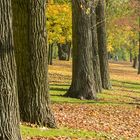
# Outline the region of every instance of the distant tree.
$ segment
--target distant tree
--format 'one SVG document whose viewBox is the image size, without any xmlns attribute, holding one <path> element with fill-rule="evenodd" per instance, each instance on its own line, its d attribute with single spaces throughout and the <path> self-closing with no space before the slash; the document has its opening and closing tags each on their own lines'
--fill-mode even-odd
<svg viewBox="0 0 140 140">
<path fill-rule="evenodd" d="M 107 6 L 107 38 L 108 51 L 112 54 L 114 55 L 117 51 L 118 54 L 121 54 L 123 49 L 123 52 L 124 50 L 123 57 L 126 59 L 124 60 L 128 60 L 128 57 L 126 56 L 129 56 L 131 63 L 133 59 L 138 56 L 138 37 L 139 25 L 138 21 L 140 5 L 139 3 L 140 1 L 138 0 L 128 0 L 124 1 L 116 0 L 117 1 L 110 0 L 106 0 L 108 1 Z"/>
<path fill-rule="evenodd" d="M 138 57 L 139 63 L 138 70 L 138 74 L 140 74 L 140 14 L 139 16 L 139 59 Z"/>
<path fill-rule="evenodd" d="M 51 65 L 53 64 L 53 44 L 54 43 L 48 45 L 48 64 Z"/>
<path fill-rule="evenodd" d="M 90 7 L 91 1 L 81 0 L 72 0 L 72 20 L 73 18 L 72 27 L 73 31 L 72 35 L 73 41 L 73 61 L 72 80 L 71 86 L 70 88 L 66 95 L 66 96 L 83 99 L 95 99 L 96 97 L 96 92 L 94 74 L 93 68 L 92 53 L 92 37 L 91 24 Z"/>
<path fill-rule="evenodd" d="M 72 21 L 71 6 L 69 4 L 59 3 L 49 2 L 47 10 L 47 24 L 48 34 L 49 52 L 49 63 L 50 65 L 52 61 L 51 59 L 53 56 L 51 58 L 52 50 L 56 51 L 53 49 L 54 47 L 53 43 L 54 44 L 58 44 L 58 54 L 59 60 L 67 60 L 68 56 L 69 58 L 70 51 L 69 51 L 71 46 L 68 44 L 71 44 L 72 36 Z"/>
<path fill-rule="evenodd" d="M 132 50 L 130 47 L 129 51 L 130 57 L 130 61 L 132 64 L 133 59 Z"/>
<path fill-rule="evenodd" d="M 111 87 L 109 72 L 108 57 L 107 49 L 106 34 L 106 23 L 105 8 L 105 0 L 99 0 L 98 4 L 96 8 L 97 22 L 97 28 L 98 44 L 99 53 L 100 65 L 100 70 L 101 74 L 102 86 L 104 89 L 110 89 Z"/>
<path fill-rule="evenodd" d="M 58 54 L 59 60 L 65 60 L 69 61 L 70 60 L 71 48 L 71 42 L 67 42 L 64 44 L 59 44 L 61 43 L 56 44 L 58 45 Z"/>
<path fill-rule="evenodd" d="M 133 68 L 137 69 L 138 63 L 138 57 L 136 55 L 133 60 Z"/>
<path fill-rule="evenodd" d="M 19 124 L 19 111 L 17 91 L 17 87 L 16 68 L 15 58 L 14 49 L 13 38 L 12 21 L 12 17 L 11 0 L 1 0 L 0 5 L 0 140 L 21 140 Z"/>
<path fill-rule="evenodd" d="M 22 121 L 33 123 L 37 124 L 41 126 L 55 127 L 56 126 L 54 117 L 51 111 L 48 90 L 48 70 L 47 47 L 47 40 L 46 19 L 46 15 L 45 17 L 46 9 L 46 0 L 13 0 L 12 2 L 14 17 L 13 24 L 14 22 L 14 36 L 16 53 L 16 57 L 18 77 L 18 88 L 20 111 L 20 113 Z"/>
</svg>

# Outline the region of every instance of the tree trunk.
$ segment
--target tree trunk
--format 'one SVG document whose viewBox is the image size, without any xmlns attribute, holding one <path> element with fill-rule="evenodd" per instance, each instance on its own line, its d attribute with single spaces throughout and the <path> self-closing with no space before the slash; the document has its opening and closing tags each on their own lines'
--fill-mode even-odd
<svg viewBox="0 0 140 140">
<path fill-rule="evenodd" d="M 130 50 L 130 60 L 131 64 L 133 60 L 132 52 L 131 48 Z"/>
<path fill-rule="evenodd" d="M 18 72 L 18 84 L 19 92 L 18 90 L 19 95 L 20 113 L 22 121 L 33 123 L 37 124 L 41 126 L 55 127 L 55 121 L 50 108 L 50 104 L 48 90 L 48 67 L 47 50 L 47 46 L 46 37 L 47 39 L 46 22 L 45 14 L 46 10 L 46 0 L 13 0 L 13 1 L 14 21 L 13 19 L 14 25 L 14 36 L 16 44 L 15 45 L 16 53 L 16 57 Z"/>
<path fill-rule="evenodd" d="M 92 9 L 91 23 L 92 27 L 91 26 L 92 32 L 92 40 L 93 54 L 93 66 L 95 79 L 96 89 L 97 92 L 102 92 L 102 83 L 101 79 L 100 66 L 99 58 L 98 47 L 97 33 L 96 20 L 96 15 L 94 11 L 94 9 Z"/>
<path fill-rule="evenodd" d="M 111 89 L 111 86 L 109 72 L 108 57 L 107 50 L 106 35 L 106 28 L 105 23 L 106 25 L 105 18 L 105 0 L 99 0 L 98 4 L 96 8 L 97 22 L 98 27 L 97 25 L 98 42 L 99 53 L 100 65 L 101 76 L 102 82 L 102 87 L 105 89 Z"/>
<path fill-rule="evenodd" d="M 65 50 L 64 50 L 66 46 L 64 45 L 66 44 L 58 44 L 58 54 L 59 60 L 67 60 L 67 58 Z"/>
<path fill-rule="evenodd" d="M 51 46 L 51 58 L 50 65 L 54 64 L 53 63 L 53 43 Z"/>
<path fill-rule="evenodd" d="M 91 3 L 84 0 L 72 0 L 72 4 L 73 28 L 73 37 L 72 35 L 73 41 L 73 64 L 72 79 L 72 83 L 70 88 L 66 95 L 67 96 L 75 98 L 86 99 L 95 99 L 96 97 L 96 92 L 95 85 L 93 68 L 92 55 L 92 40 L 91 23 L 90 14 L 87 14 L 87 10 L 83 10 L 85 9 L 81 8 L 82 6 L 89 7 L 89 3 Z"/>
<path fill-rule="evenodd" d="M 68 57 L 67 56 L 67 61 L 69 61 L 71 57 L 71 42 L 69 42 L 68 45 L 68 49 L 67 53 Z"/>
<path fill-rule="evenodd" d="M 138 61 L 138 57 L 136 56 L 133 61 L 133 68 L 137 69 Z"/>
<path fill-rule="evenodd" d="M 11 0 L 1 0 L 0 7 L 0 140 L 21 140 L 19 124 L 19 111 L 17 90 L 17 86 L 16 67 L 14 51 L 13 39 L 12 20 L 12 15 L 11 4 Z"/>
<path fill-rule="evenodd" d="M 49 44 L 48 57 L 48 64 L 51 65 L 52 65 L 53 61 L 52 63 L 53 57 L 53 44 Z"/>
<path fill-rule="evenodd" d="M 51 58 L 50 52 L 51 48 L 50 47 L 51 45 L 49 43 L 48 48 L 48 63 L 50 66 L 50 56 Z"/>
<path fill-rule="evenodd" d="M 108 59 L 111 60 L 112 59 L 111 54 L 112 53 L 108 52 Z"/>
<path fill-rule="evenodd" d="M 139 61 L 138 72 L 139 75 L 140 73 L 140 15 L 139 17 L 139 59 L 138 57 Z"/>
</svg>

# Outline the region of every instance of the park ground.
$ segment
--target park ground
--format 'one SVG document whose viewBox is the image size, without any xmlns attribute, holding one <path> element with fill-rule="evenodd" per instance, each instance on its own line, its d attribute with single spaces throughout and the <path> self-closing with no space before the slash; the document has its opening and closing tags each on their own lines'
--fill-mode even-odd
<svg viewBox="0 0 140 140">
<path fill-rule="evenodd" d="M 33 125 L 23 123 L 21 126 L 22 135 L 25 140 L 140 140 L 140 76 L 137 75 L 137 70 L 133 69 L 130 63 L 126 62 L 110 62 L 110 73 L 112 85 L 113 88 L 109 91 L 105 90 L 100 94 L 98 94 L 98 100 L 96 101 L 83 100 L 68 98 L 61 96 L 65 94 L 69 87 L 71 82 L 71 62 L 65 61 L 54 61 L 53 65 L 49 67 L 50 94 L 51 96 L 52 108 L 57 122 L 58 128 L 56 129 L 39 128 Z"/>
</svg>

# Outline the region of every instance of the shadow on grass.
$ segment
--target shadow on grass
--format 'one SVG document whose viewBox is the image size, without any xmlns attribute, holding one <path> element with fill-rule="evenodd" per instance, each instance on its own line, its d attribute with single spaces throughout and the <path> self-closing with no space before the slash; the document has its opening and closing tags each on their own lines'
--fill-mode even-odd
<svg viewBox="0 0 140 140">
<path fill-rule="evenodd" d="M 126 89 L 122 91 L 126 91 L 128 92 L 130 88 L 132 90 L 130 92 L 140 93 L 140 83 L 133 82 L 123 81 L 116 80 L 112 80 L 113 85 L 112 83 L 112 85 L 115 87 L 119 87 L 122 88 L 123 87 L 129 89 L 127 90 Z M 122 89 L 121 88 L 121 90 L 122 90 Z"/>
<path fill-rule="evenodd" d="M 114 80 L 112 80 L 110 81 L 120 83 L 133 85 L 138 86 L 136 85 L 140 86 L 140 83 L 136 82 L 126 81 Z"/>
<path fill-rule="evenodd" d="M 52 86 L 56 86 L 60 87 L 67 86 L 69 87 L 71 85 L 67 84 L 50 84 L 50 88 Z"/>
<path fill-rule="evenodd" d="M 125 95 L 124 97 L 130 98 L 134 100 L 136 101 L 134 102 L 140 102 L 140 98 L 136 97 L 129 96 Z"/>
<path fill-rule="evenodd" d="M 106 101 L 101 100 L 103 99 L 91 100 L 82 100 L 74 98 L 65 97 L 62 95 L 51 95 L 51 99 L 52 103 L 56 103 L 61 104 L 65 103 L 78 104 L 90 104 L 105 105 L 103 104 L 110 105 L 140 105 L 140 103 L 136 102 L 120 102 Z"/>
<path fill-rule="evenodd" d="M 67 91 L 70 85 L 66 84 L 50 84 L 51 95 L 51 99 L 53 103 L 71 103 L 88 104 L 93 104 L 104 105 L 102 104 L 111 105 L 140 105 L 140 104 L 134 101 L 134 102 L 119 101 L 115 100 L 117 101 L 110 101 L 112 100 L 108 101 L 104 100 L 106 98 L 102 98 L 102 96 L 98 98 L 98 100 L 94 101 L 96 100 L 83 100 L 72 98 L 64 97 L 64 95 Z M 139 89 L 140 89 L 139 83 L 130 82 L 126 82 L 117 80 L 112 80 L 113 82 L 113 86 L 118 87 L 123 87 L 128 89 L 118 89 L 122 92 L 127 92 L 140 93 Z M 130 98 L 132 97 L 128 97 L 128 96 L 126 97 Z M 109 95 L 112 96 L 112 95 L 113 94 Z M 121 95 L 124 97 L 125 97 L 125 96 Z M 102 95 L 101 93 L 100 95 Z M 136 91 L 137 90 L 139 91 Z M 108 93 L 107 94 L 108 96 Z M 121 99 L 121 96 L 120 97 Z"/>
<path fill-rule="evenodd" d="M 128 90 L 126 89 L 119 89 L 119 91 L 126 92 L 135 93 L 139 93 L 140 95 L 140 91 L 136 91 L 140 89 L 133 90 L 135 89 L 133 88 L 129 88 Z M 122 87 L 124 86 L 112 85 L 115 87 Z M 128 88 L 127 86 L 126 88 Z"/>
<path fill-rule="evenodd" d="M 121 85 L 111 84 L 115 87 L 126 88 L 126 90 L 125 89 L 121 89 L 121 91 L 127 91 L 128 93 L 128 91 L 131 92 L 140 93 L 140 86 L 126 85 Z M 120 90 L 120 89 L 119 88 L 119 90 Z M 127 89 L 128 89 L 129 90 L 127 90 Z"/>
<path fill-rule="evenodd" d="M 50 86 L 50 90 L 55 91 L 67 91 L 68 89 L 63 88 L 51 87 Z"/>
</svg>

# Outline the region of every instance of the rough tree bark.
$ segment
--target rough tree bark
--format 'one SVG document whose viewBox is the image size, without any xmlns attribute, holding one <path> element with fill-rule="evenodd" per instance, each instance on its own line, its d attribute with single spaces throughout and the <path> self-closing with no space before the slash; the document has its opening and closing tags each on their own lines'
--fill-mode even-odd
<svg viewBox="0 0 140 140">
<path fill-rule="evenodd" d="M 91 10 L 91 23 L 92 27 L 91 25 L 92 33 L 92 39 L 93 55 L 93 66 L 95 79 L 96 89 L 97 92 L 102 92 L 102 83 L 101 79 L 100 66 L 99 56 L 98 49 L 98 45 L 97 32 L 96 17 L 95 9 L 94 9 L 96 5 L 94 4 Z"/>
<path fill-rule="evenodd" d="M 14 34 L 16 54 L 16 59 L 18 71 L 18 79 L 19 97 L 20 113 L 22 121 L 30 122 L 31 123 L 35 123 L 41 126 L 55 127 L 56 126 L 55 121 L 50 108 L 50 104 L 48 90 L 48 69 L 47 48 L 47 44 L 46 40 L 47 36 L 46 27 L 46 20 L 45 16 L 46 8 L 46 0 L 12 0 L 13 3 L 12 3 L 14 15 Z"/>
<path fill-rule="evenodd" d="M 14 51 L 13 37 L 12 22 L 12 15 L 11 4 L 11 0 L 1 0 L 0 5 L 0 140 L 21 140 L 19 125 L 19 113 L 17 90 L 16 67 Z"/>
<path fill-rule="evenodd" d="M 96 8 L 97 22 L 97 29 L 98 43 L 99 53 L 100 65 L 101 77 L 102 83 L 102 87 L 105 89 L 110 89 L 111 87 L 109 72 L 108 57 L 107 51 L 106 36 L 106 29 L 105 14 L 105 0 L 99 0 L 98 4 Z"/>
<path fill-rule="evenodd" d="M 92 54 L 92 39 L 91 24 L 91 20 L 90 15 L 87 11 L 90 6 L 90 1 L 82 0 L 72 0 L 72 5 L 73 27 L 73 31 L 72 35 L 73 41 L 73 66 L 72 79 L 72 83 L 70 88 L 66 95 L 67 96 L 75 98 L 86 99 L 95 99 L 96 97 L 96 93 L 94 75 L 93 69 Z"/>
</svg>

